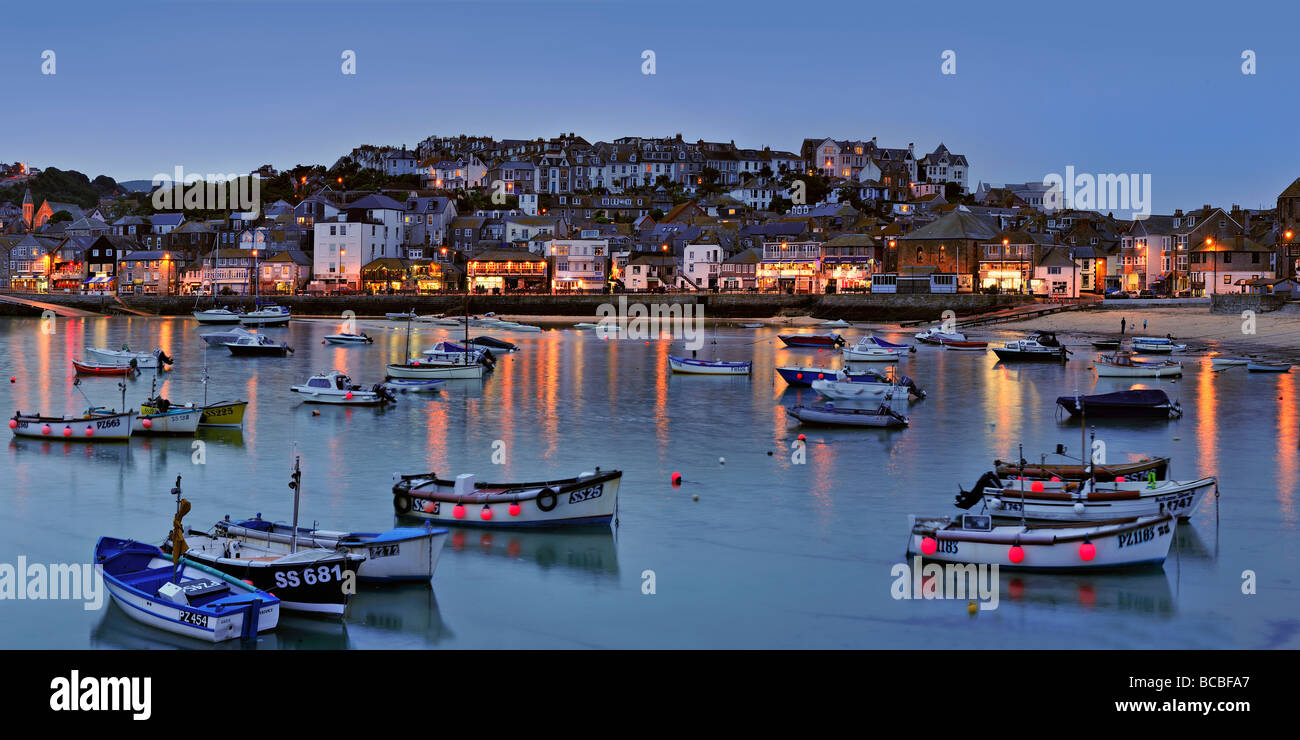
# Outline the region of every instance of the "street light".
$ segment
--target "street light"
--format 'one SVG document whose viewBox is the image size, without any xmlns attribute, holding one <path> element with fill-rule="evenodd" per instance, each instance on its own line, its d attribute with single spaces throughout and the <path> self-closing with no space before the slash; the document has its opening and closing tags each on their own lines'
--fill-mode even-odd
<svg viewBox="0 0 1300 740">
<path fill-rule="evenodd" d="M 1214 243 L 1214 239 L 1211 237 L 1207 237 L 1205 241 L 1206 245 L 1210 247 L 1209 253 L 1211 257 L 1213 274 L 1213 288 L 1211 292 L 1212 294 L 1218 291 L 1217 274 L 1217 261 L 1215 258 L 1213 247 Z"/>
</svg>

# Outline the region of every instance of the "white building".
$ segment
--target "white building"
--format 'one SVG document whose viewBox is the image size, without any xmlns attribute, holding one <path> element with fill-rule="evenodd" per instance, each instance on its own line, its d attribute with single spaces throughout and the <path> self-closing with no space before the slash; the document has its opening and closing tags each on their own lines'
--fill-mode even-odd
<svg viewBox="0 0 1300 740">
<path fill-rule="evenodd" d="M 715 242 L 709 243 L 687 244 L 684 249 L 682 261 L 682 273 L 679 277 L 679 286 L 699 290 L 705 290 L 717 286 L 720 265 L 725 258 L 721 246 Z"/>
<path fill-rule="evenodd" d="M 547 246 L 546 255 L 552 262 L 552 290 L 557 291 L 604 291 L 609 272 L 609 248 L 608 239 L 583 238 L 566 240 L 551 240 Z"/>
</svg>

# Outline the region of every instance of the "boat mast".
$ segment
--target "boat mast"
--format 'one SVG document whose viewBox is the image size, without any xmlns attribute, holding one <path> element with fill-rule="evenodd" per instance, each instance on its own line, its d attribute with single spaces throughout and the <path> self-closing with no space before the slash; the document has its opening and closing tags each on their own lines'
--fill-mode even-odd
<svg viewBox="0 0 1300 740">
<path fill-rule="evenodd" d="M 294 492 L 294 498 L 293 517 L 291 535 L 291 552 L 296 554 L 299 516 L 300 488 L 301 472 L 295 442 L 294 449 L 294 468 L 289 486 Z"/>
</svg>

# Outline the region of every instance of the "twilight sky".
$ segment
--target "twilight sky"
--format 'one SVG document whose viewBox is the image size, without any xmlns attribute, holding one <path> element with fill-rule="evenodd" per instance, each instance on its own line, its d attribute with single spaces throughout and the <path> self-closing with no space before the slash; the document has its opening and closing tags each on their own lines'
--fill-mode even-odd
<svg viewBox="0 0 1300 740">
<path fill-rule="evenodd" d="M 915 142 L 918 156 L 943 142 L 972 161 L 971 182 L 1041 181 L 1048 173 L 1150 173 L 1154 213 L 1212 205 L 1268 206 L 1300 172 L 1300 46 L 1294 42 L 1300 11 L 1293 3 L 819 2 L 631 0 L 405 0 L 137 0 L 127 3 L 49 1 L 5 7 L 0 62 L 6 102 L 0 121 L 0 159 L 140 180 L 182 165 L 188 173 L 246 172 L 262 164 L 327 163 L 359 144 L 415 144 L 428 135 L 469 133 L 525 138 L 575 131 L 591 141 L 629 135 L 673 135 L 797 151 L 803 137 L 876 138 L 887 147 Z M 340 73 L 344 49 L 357 52 L 357 75 Z M 1257 75 L 1242 74 L 1242 50 L 1255 51 Z M 56 75 L 42 75 L 42 51 L 56 52 Z M 656 75 L 641 74 L 644 49 L 656 52 Z M 956 75 L 941 75 L 942 53 L 956 52 Z"/>
</svg>

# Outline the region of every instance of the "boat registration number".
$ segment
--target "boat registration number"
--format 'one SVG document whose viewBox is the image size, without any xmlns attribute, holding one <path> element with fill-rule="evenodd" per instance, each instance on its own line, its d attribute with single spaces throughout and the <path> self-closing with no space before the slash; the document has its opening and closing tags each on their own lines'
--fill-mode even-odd
<svg viewBox="0 0 1300 740">
<path fill-rule="evenodd" d="M 101 420 L 96 420 L 96 429 L 101 429 L 118 428 L 121 424 L 121 420 L 117 418 Z"/>
<path fill-rule="evenodd" d="M 1189 508 L 1192 502 L 1193 496 L 1188 494 L 1176 498 L 1161 502 L 1162 509 L 1165 511 L 1176 511 Z"/>
<path fill-rule="evenodd" d="M 228 406 L 224 407 L 203 409 L 203 415 L 210 417 L 216 417 L 230 415 L 234 414 L 234 407 Z"/>
<path fill-rule="evenodd" d="M 959 542 L 952 540 L 941 540 L 936 541 L 936 552 L 940 553 L 955 554 L 959 554 Z"/>
<path fill-rule="evenodd" d="M 314 568 L 308 568 L 302 571 L 282 571 L 275 574 L 277 588 L 297 587 L 301 585 L 312 585 L 328 583 L 334 580 L 342 580 L 343 576 L 340 566 L 336 565 L 331 567 L 322 565 Z"/>
<path fill-rule="evenodd" d="M 400 551 L 400 545 L 395 543 L 369 547 L 369 555 L 370 559 L 389 557 L 398 555 Z"/>
<path fill-rule="evenodd" d="M 208 616 L 186 611 L 182 611 L 180 615 L 180 622 L 207 629 L 209 625 Z"/>
<path fill-rule="evenodd" d="M 1148 542 L 1156 538 L 1156 527 L 1152 526 L 1120 534 L 1117 538 L 1119 548 L 1131 547 Z M 1169 524 L 1159 525 L 1159 535 L 1169 534 Z"/>
<path fill-rule="evenodd" d="M 603 494 L 603 483 L 580 490 L 571 492 L 568 501 L 569 504 L 574 504 L 598 498 Z"/>
</svg>

